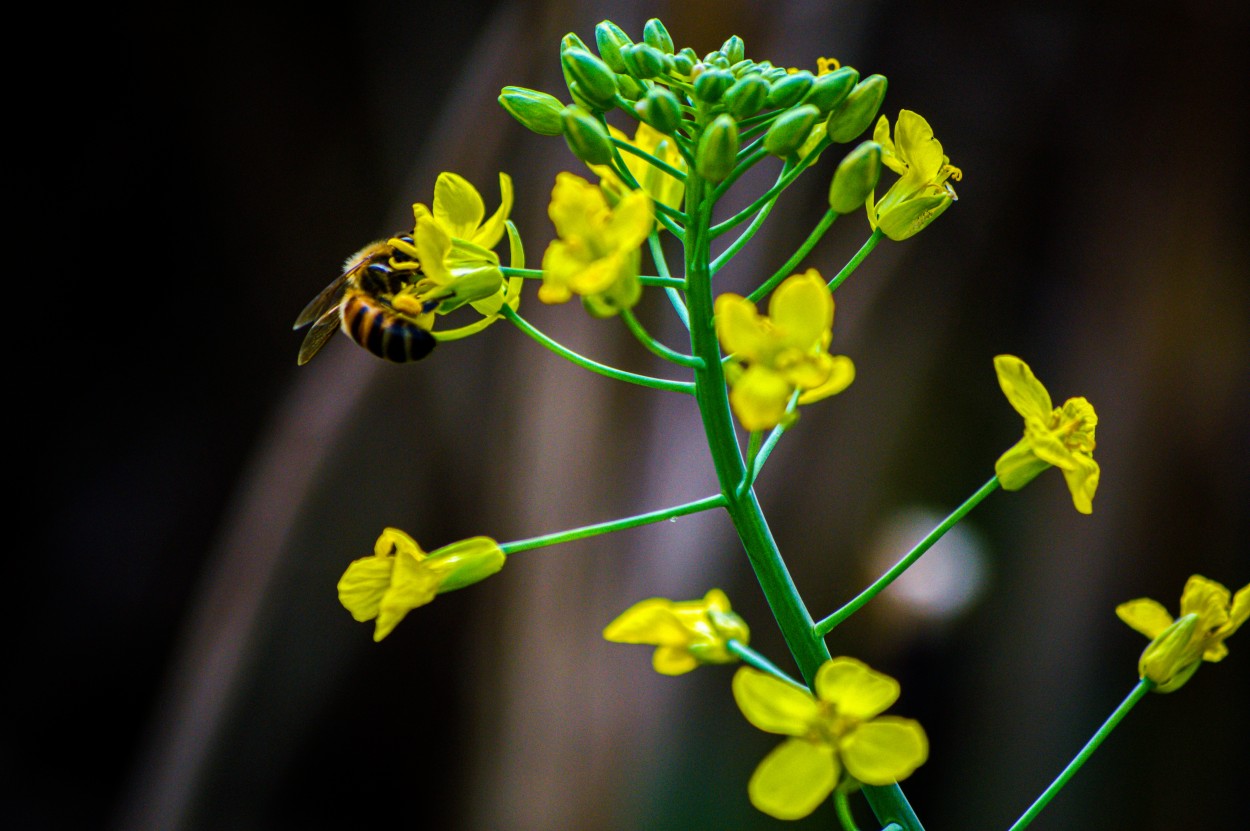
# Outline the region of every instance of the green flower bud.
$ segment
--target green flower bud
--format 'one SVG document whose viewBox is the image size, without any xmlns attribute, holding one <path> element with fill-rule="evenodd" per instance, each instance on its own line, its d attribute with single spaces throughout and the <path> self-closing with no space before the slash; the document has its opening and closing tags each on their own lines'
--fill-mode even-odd
<svg viewBox="0 0 1250 831">
<path fill-rule="evenodd" d="M 730 63 L 727 58 L 723 53 L 716 51 L 708 54 L 704 59 L 704 63 L 706 63 L 722 69 L 729 69 Z"/>
<path fill-rule="evenodd" d="M 424 300 L 438 301 L 437 311 L 441 314 L 445 314 L 455 310 L 466 304 L 486 299 L 499 293 L 505 281 L 501 271 L 497 265 L 484 264 L 482 266 L 455 274 L 450 284 L 423 296 Z"/>
<path fill-rule="evenodd" d="M 850 214 L 860 209 L 872 193 L 880 178 L 882 166 L 882 147 L 874 141 L 864 141 L 853 150 L 839 163 L 832 180 L 829 192 L 829 203 L 831 210 L 840 215 Z"/>
<path fill-rule="evenodd" d="M 729 70 L 737 77 L 740 76 L 747 70 L 755 67 L 755 63 L 748 59 L 743 59 L 736 62 L 730 62 Z M 728 56 L 725 57 L 728 61 Z"/>
<path fill-rule="evenodd" d="M 552 136 L 562 134 L 563 130 L 561 114 L 565 105 L 552 95 L 521 87 L 509 86 L 503 88 L 498 99 L 504 109 L 526 128 L 538 134 Z"/>
<path fill-rule="evenodd" d="M 567 78 L 577 83 L 582 96 L 595 104 L 595 109 L 606 111 L 615 105 L 617 91 L 616 76 L 604 61 L 585 50 L 573 47 L 565 50 L 561 55 L 561 63 Z"/>
<path fill-rule="evenodd" d="M 891 239 L 897 241 L 905 240 L 922 230 L 944 212 L 954 200 L 950 193 L 911 197 L 903 201 L 878 218 L 878 226 L 883 233 Z M 1031 468 L 1027 471 L 1036 477 L 1037 473 Z M 1047 465 L 1043 463 L 1040 467 L 1044 470 Z"/>
<path fill-rule="evenodd" d="M 804 70 L 788 75 L 772 83 L 765 105 L 772 108 L 787 108 L 798 102 L 813 85 L 814 77 L 810 72 Z"/>
<path fill-rule="evenodd" d="M 424 563 L 429 568 L 445 575 L 438 588 L 440 594 L 474 584 L 500 571 L 505 563 L 506 557 L 498 543 L 487 537 L 475 537 L 450 544 L 432 552 Z"/>
<path fill-rule="evenodd" d="M 621 49 L 632 44 L 632 41 L 620 27 L 608 20 L 604 20 L 596 26 L 596 42 L 600 56 L 607 65 L 616 73 L 622 73 L 626 72 L 625 64 L 621 56 Z"/>
<path fill-rule="evenodd" d="M 840 104 L 846 99 L 859 80 L 859 72 L 850 66 L 839 69 L 816 78 L 803 103 L 814 105 L 823 113 L 827 113 Z"/>
<path fill-rule="evenodd" d="M 568 48 L 579 48 L 585 51 L 589 51 L 588 47 L 576 33 L 569 32 L 562 38 L 560 50 L 562 54 Z"/>
<path fill-rule="evenodd" d="M 743 119 L 755 114 L 763 107 L 769 93 L 769 83 L 756 75 L 749 75 L 741 78 L 732 85 L 724 95 L 724 102 L 735 118 Z"/>
<path fill-rule="evenodd" d="M 642 83 L 630 75 L 626 74 L 617 75 L 616 82 L 621 96 L 626 99 L 632 101 L 636 101 L 643 97 L 647 89 Z"/>
<path fill-rule="evenodd" d="M 576 157 L 589 164 L 608 164 L 613 158 L 611 141 L 608 132 L 601 122 L 581 106 L 571 105 L 562 110 L 563 133 L 570 149 Z"/>
<path fill-rule="evenodd" d="M 1144 650 L 1139 660 L 1139 676 L 1149 679 L 1156 684 L 1155 691 L 1162 693 L 1172 692 L 1184 685 L 1199 667 L 1203 658 L 1201 641 L 1195 644 L 1194 635 L 1199 622 L 1199 615 L 1192 613 L 1183 616 L 1175 621 L 1156 637 Z"/>
<path fill-rule="evenodd" d="M 645 43 L 665 54 L 673 54 L 675 49 L 673 40 L 662 22 L 655 17 L 645 22 L 643 34 Z"/>
<path fill-rule="evenodd" d="M 683 76 L 689 76 L 693 70 L 696 60 L 687 55 L 683 52 L 673 56 L 672 65 L 672 70 L 675 74 Z"/>
<path fill-rule="evenodd" d="M 674 94 L 666 88 L 659 86 L 654 86 L 646 94 L 635 106 L 635 111 L 640 119 L 664 134 L 671 135 L 676 131 L 681 122 L 681 112 L 678 100 Z"/>
<path fill-rule="evenodd" d="M 724 54 L 731 65 L 743 60 L 745 56 L 745 48 L 743 40 L 735 34 L 725 41 L 720 50 L 722 54 Z"/>
<path fill-rule="evenodd" d="M 653 78 L 662 74 L 665 67 L 663 53 L 646 43 L 639 43 L 621 49 L 621 55 L 629 74 L 640 80 Z"/>
<path fill-rule="evenodd" d="M 794 153 L 804 142 L 819 118 L 820 112 L 815 106 L 803 105 L 786 111 L 776 118 L 764 138 L 764 147 L 770 154 L 784 158 Z"/>
<path fill-rule="evenodd" d="M 827 124 L 827 134 L 831 141 L 839 143 L 847 143 L 859 136 L 873 120 L 879 109 L 886 93 L 887 81 L 885 77 L 880 75 L 872 75 L 858 83 L 844 100 L 830 112 Z"/>
<path fill-rule="evenodd" d="M 695 158 L 696 169 L 699 175 L 711 181 L 721 181 L 735 168 L 739 146 L 739 134 L 737 125 L 733 118 L 727 114 L 721 114 L 705 127 L 698 141 Z"/>
<path fill-rule="evenodd" d="M 696 64 L 700 62 L 697 54 L 691 47 L 687 46 L 678 51 L 675 55 L 684 56 L 690 60 L 692 64 Z"/>
<path fill-rule="evenodd" d="M 734 82 L 733 76 L 726 70 L 709 68 L 697 76 L 694 86 L 695 97 L 701 101 L 709 104 L 718 102 Z"/>
</svg>

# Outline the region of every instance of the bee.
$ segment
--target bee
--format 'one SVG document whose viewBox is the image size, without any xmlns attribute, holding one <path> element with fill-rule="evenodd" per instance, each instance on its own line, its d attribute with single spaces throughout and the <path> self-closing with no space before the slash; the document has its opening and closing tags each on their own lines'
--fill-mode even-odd
<svg viewBox="0 0 1250 831">
<path fill-rule="evenodd" d="M 432 351 L 437 342 L 430 331 L 418 325 L 412 318 L 413 308 L 396 308 L 397 295 L 408 301 L 404 306 L 412 307 L 416 299 L 410 294 L 402 294 L 422 273 L 416 261 L 386 240 L 369 244 L 345 262 L 342 274 L 314 298 L 300 313 L 294 325 L 294 330 L 313 324 L 302 342 L 297 361 L 300 366 L 307 363 L 339 328 L 361 346 L 380 358 L 400 363 L 421 360 Z M 429 312 L 437 303 L 433 301 L 414 310 L 419 313 Z M 411 244 L 411 238 L 401 237 L 404 242 Z"/>
</svg>

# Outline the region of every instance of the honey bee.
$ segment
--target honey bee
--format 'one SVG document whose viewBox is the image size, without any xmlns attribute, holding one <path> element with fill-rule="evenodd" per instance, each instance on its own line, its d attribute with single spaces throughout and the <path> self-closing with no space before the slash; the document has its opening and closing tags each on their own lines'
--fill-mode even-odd
<svg viewBox="0 0 1250 831">
<path fill-rule="evenodd" d="M 422 274 L 416 261 L 386 240 L 369 244 L 345 262 L 343 273 L 314 298 L 300 313 L 294 325 L 294 330 L 313 324 L 302 342 L 297 361 L 300 366 L 307 363 L 339 328 L 361 346 L 380 358 L 401 363 L 423 359 L 433 350 L 436 340 L 428 330 L 418 325 L 410 315 L 396 308 L 393 299 Z M 420 312 L 429 312 L 436 303 L 430 303 L 420 308 Z M 410 295 L 402 295 L 407 300 L 414 300 Z M 411 244 L 411 238 L 400 238 Z"/>
</svg>

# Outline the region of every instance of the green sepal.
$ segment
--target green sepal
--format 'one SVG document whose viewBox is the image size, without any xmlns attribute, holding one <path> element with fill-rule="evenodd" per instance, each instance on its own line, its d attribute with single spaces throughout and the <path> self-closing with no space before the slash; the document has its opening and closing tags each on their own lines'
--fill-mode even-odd
<svg viewBox="0 0 1250 831">
<path fill-rule="evenodd" d="M 945 193 L 913 197 L 905 200 L 877 218 L 877 225 L 884 234 L 894 241 L 901 241 L 907 239 L 922 230 L 943 213 L 954 201 L 950 193 Z M 1003 482 L 1004 489 L 1013 490 L 1009 487 Z M 1049 467 L 1050 463 L 1038 461 Z"/>
<path fill-rule="evenodd" d="M 823 113 L 827 113 L 847 99 L 859 80 L 859 72 L 848 65 L 816 78 L 803 103 L 814 105 Z"/>
<path fill-rule="evenodd" d="M 592 102 L 597 110 L 606 111 L 614 107 L 617 93 L 616 75 L 603 60 L 587 51 L 579 48 L 568 48 L 561 53 L 561 61 L 566 77 L 577 83 L 582 97 Z"/>
<path fill-rule="evenodd" d="M 740 77 L 756 67 L 755 63 L 748 59 L 743 59 L 736 62 L 730 62 L 729 70 L 736 77 Z"/>
<path fill-rule="evenodd" d="M 561 53 L 570 48 L 579 48 L 585 51 L 589 51 L 589 47 L 585 43 L 577 34 L 569 31 L 562 39 L 560 49 Z"/>
<path fill-rule="evenodd" d="M 882 169 L 882 147 L 874 141 L 865 141 L 852 150 L 838 165 L 831 183 L 829 193 L 829 201 L 830 209 L 841 216 L 858 211 L 873 192 L 879 180 Z"/>
<path fill-rule="evenodd" d="M 733 35 L 725 41 L 719 51 L 724 54 L 731 65 L 743 60 L 745 56 L 745 48 L 744 41 L 738 35 Z"/>
<path fill-rule="evenodd" d="M 798 102 L 808 91 L 813 86 L 814 78 L 810 72 L 804 70 L 786 76 L 773 82 L 765 105 L 772 108 L 787 108 Z"/>
<path fill-rule="evenodd" d="M 569 105 L 562 112 L 563 133 L 570 149 L 576 157 L 589 164 L 609 164 L 613 157 L 610 136 L 601 122 L 588 111 L 577 105 Z"/>
<path fill-rule="evenodd" d="M 695 157 L 695 164 L 698 174 L 709 181 L 721 181 L 735 168 L 739 146 L 739 133 L 737 124 L 729 114 L 721 114 L 705 127 L 699 139 Z"/>
<path fill-rule="evenodd" d="M 674 42 L 664 25 L 658 18 L 652 18 L 644 24 L 643 37 L 645 43 L 665 54 L 671 55 L 675 52 Z"/>
<path fill-rule="evenodd" d="M 769 83 L 757 75 L 748 75 L 736 81 L 726 92 L 723 100 L 733 116 L 738 119 L 743 119 L 755 114 L 764 106 L 770 89 Z"/>
<path fill-rule="evenodd" d="M 637 43 L 621 49 L 621 55 L 628 73 L 639 80 L 644 80 L 656 77 L 664 73 L 665 65 L 663 53 L 646 43 Z"/>
<path fill-rule="evenodd" d="M 424 564 L 429 568 L 445 575 L 438 587 L 439 594 L 460 589 L 478 582 L 500 571 L 505 563 L 506 557 L 498 543 L 487 537 L 475 537 L 451 544 L 431 552 Z"/>
<path fill-rule="evenodd" d="M 630 74 L 621 74 L 616 77 L 617 86 L 621 96 L 626 99 L 632 101 L 636 101 L 643 97 L 648 88 Z"/>
<path fill-rule="evenodd" d="M 596 42 L 599 54 L 606 65 L 616 73 L 623 73 L 627 71 L 620 51 L 633 43 L 626 33 L 612 21 L 604 20 L 596 26 Z"/>
<path fill-rule="evenodd" d="M 545 93 L 521 87 L 507 86 L 502 89 L 498 100 L 507 112 L 526 128 L 541 135 L 553 136 L 562 134 L 563 130 L 561 114 L 565 105 L 555 97 Z"/>
<path fill-rule="evenodd" d="M 860 81 L 843 101 L 830 112 L 827 124 L 827 136 L 832 142 L 847 143 L 855 139 L 865 130 L 875 117 L 886 94 L 887 80 L 883 75 L 875 74 Z"/>
<path fill-rule="evenodd" d="M 820 112 L 816 106 L 805 104 L 783 112 L 771 125 L 764 139 L 764 149 L 772 155 L 784 158 L 791 155 L 804 143 L 820 116 Z M 862 205 L 863 199 L 858 203 Z"/>
<path fill-rule="evenodd" d="M 653 86 L 635 106 L 635 111 L 639 118 L 663 134 L 672 135 L 680 125 L 682 116 L 678 100 L 672 92 L 661 86 Z"/>
<path fill-rule="evenodd" d="M 699 74 L 694 83 L 694 92 L 697 99 L 705 103 L 712 104 L 721 100 L 725 93 L 734 82 L 733 75 L 726 70 L 709 67 Z"/>
</svg>

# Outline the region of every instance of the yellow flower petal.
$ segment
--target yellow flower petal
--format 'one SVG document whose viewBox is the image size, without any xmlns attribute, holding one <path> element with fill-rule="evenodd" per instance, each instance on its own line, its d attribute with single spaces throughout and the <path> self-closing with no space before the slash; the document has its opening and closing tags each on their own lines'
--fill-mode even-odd
<svg viewBox="0 0 1250 831">
<path fill-rule="evenodd" d="M 819 703 L 811 693 L 754 669 L 742 667 L 735 674 L 732 686 L 735 699 L 744 715 L 754 726 L 767 732 L 795 736 L 804 736 L 820 713 Z"/>
<path fill-rule="evenodd" d="M 734 294 L 722 294 L 716 298 L 714 306 L 715 324 L 719 340 L 726 351 L 737 355 L 740 359 L 748 361 L 758 360 L 766 348 L 767 336 L 767 325 L 760 316 L 754 304 L 744 297 Z"/>
<path fill-rule="evenodd" d="M 471 241 L 485 214 L 485 206 L 479 193 L 466 179 L 454 173 L 444 172 L 439 175 L 434 188 L 433 209 L 434 219 L 452 236 Z"/>
<path fill-rule="evenodd" d="M 603 637 L 610 642 L 637 644 L 650 644 L 675 646 L 687 644 L 690 639 L 689 634 L 672 610 L 672 601 L 661 598 L 652 598 L 633 605 L 614 620 L 604 630 Z"/>
<path fill-rule="evenodd" d="M 508 174 L 500 172 L 499 177 L 501 196 L 501 204 L 497 210 L 472 236 L 471 241 L 487 249 L 493 248 L 499 242 L 503 235 L 506 221 L 510 214 L 514 201 L 514 195 L 512 181 Z"/>
<path fill-rule="evenodd" d="M 1165 629 L 1173 623 L 1173 618 L 1162 604 L 1150 598 L 1141 598 L 1123 603 L 1116 607 L 1116 615 L 1131 628 L 1151 639 L 1158 637 Z"/>
<path fill-rule="evenodd" d="M 392 558 L 372 556 L 354 561 L 350 564 L 337 585 L 338 596 L 341 603 L 359 623 L 377 618 L 382 599 L 390 585 L 390 578 L 394 563 Z"/>
<path fill-rule="evenodd" d="M 994 366 L 1001 388 L 1008 400 L 1018 413 L 1026 418 L 1034 417 L 1046 422 L 1051 416 L 1053 408 L 1049 394 L 1045 388 L 1036 378 L 1026 363 L 1017 357 L 1010 355 L 1000 355 L 994 358 Z"/>
<path fill-rule="evenodd" d="M 831 747 L 823 743 L 815 743 L 802 739 L 789 739 L 773 750 L 757 767 L 748 784 L 748 795 L 753 805 L 762 812 L 779 819 L 794 820 L 808 816 L 828 798 L 837 782 L 839 771 L 837 759 Z"/>
<path fill-rule="evenodd" d="M 1072 468 L 1063 469 L 1063 474 L 1073 499 L 1074 505 L 1078 511 L 1084 514 L 1092 514 L 1092 501 L 1099 483 L 1100 475 L 1099 465 L 1091 458 L 1077 454 L 1070 456 L 1073 462 Z"/>
<path fill-rule="evenodd" d="M 849 357 L 839 355 L 832 356 L 829 374 L 827 380 L 821 385 L 807 389 L 797 398 L 800 406 L 810 404 L 844 391 L 853 381 L 855 377 L 855 366 Z"/>
<path fill-rule="evenodd" d="M 776 426 L 784 417 L 789 398 L 794 389 L 780 374 L 762 365 L 754 365 L 745 370 L 731 388 L 729 397 L 731 406 L 740 423 L 749 431 L 770 429 Z"/>
<path fill-rule="evenodd" d="M 815 269 L 810 269 L 803 274 L 790 277 L 779 286 L 770 299 L 769 308 L 769 318 L 778 331 L 779 346 L 795 348 L 805 353 L 819 346 L 823 337 L 832 327 L 834 315 L 833 299 L 824 281 Z"/>
<path fill-rule="evenodd" d="M 674 676 L 687 673 L 698 667 L 699 663 L 696 657 L 686 650 L 673 647 L 661 646 L 655 652 L 653 656 L 653 667 L 659 674 Z"/>
<path fill-rule="evenodd" d="M 874 671 L 865 664 L 855 659 L 847 657 L 838 657 L 826 662 L 820 667 L 816 679 L 816 690 L 820 699 L 835 705 L 839 715 L 863 720 L 874 717 L 892 705 L 900 695 L 900 687 L 897 681 L 890 676 Z"/>
<path fill-rule="evenodd" d="M 904 779 L 928 759 L 928 740 L 923 728 L 915 720 L 886 716 L 858 726 L 841 739 L 839 749 L 843 763 L 850 774 L 863 783 L 871 785 L 887 785 Z"/>
</svg>

